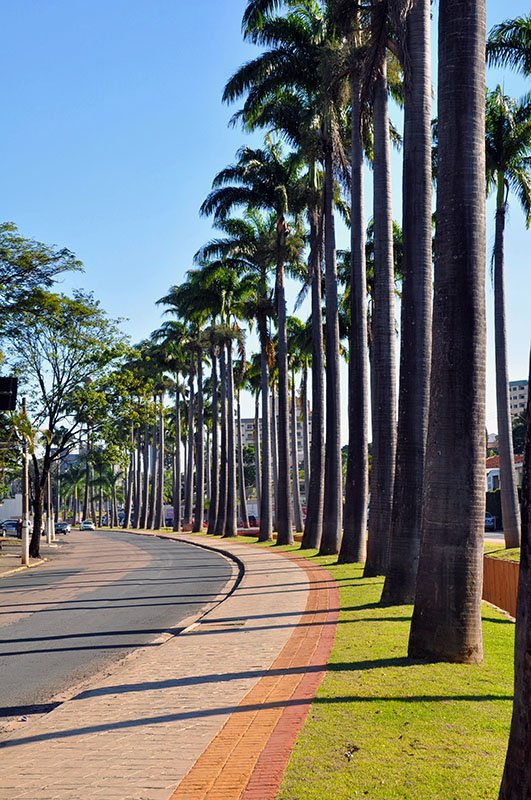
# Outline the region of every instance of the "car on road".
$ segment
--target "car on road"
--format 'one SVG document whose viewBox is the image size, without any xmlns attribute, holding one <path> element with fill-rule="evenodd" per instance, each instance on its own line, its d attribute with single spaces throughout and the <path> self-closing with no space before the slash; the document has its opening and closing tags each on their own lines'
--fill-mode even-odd
<svg viewBox="0 0 531 800">
<path fill-rule="evenodd" d="M 94 531 L 95 529 L 95 525 L 93 521 L 91 520 L 85 520 L 81 522 L 80 527 L 80 531 Z"/>
<path fill-rule="evenodd" d="M 0 523 L 0 535 L 4 537 L 7 536 L 20 537 L 17 531 L 18 519 L 8 519 Z M 32 526 L 30 521 L 28 532 L 30 536 L 32 532 Z"/>
<path fill-rule="evenodd" d="M 496 531 L 496 518 L 489 512 L 485 512 L 485 531 Z"/>
<path fill-rule="evenodd" d="M 17 530 L 18 524 L 18 519 L 6 519 L 1 524 L 2 536 L 18 536 Z"/>
<path fill-rule="evenodd" d="M 63 534 L 65 535 L 71 531 L 71 527 L 69 523 L 63 521 L 61 522 L 56 522 L 55 525 L 55 534 Z"/>
</svg>

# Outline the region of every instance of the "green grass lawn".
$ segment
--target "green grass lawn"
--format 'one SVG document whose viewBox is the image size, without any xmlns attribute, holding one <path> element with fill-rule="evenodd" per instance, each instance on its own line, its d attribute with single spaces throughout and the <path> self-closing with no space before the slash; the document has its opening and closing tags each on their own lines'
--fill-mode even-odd
<svg viewBox="0 0 531 800">
<path fill-rule="evenodd" d="M 314 561 L 328 568 L 340 587 L 340 618 L 326 674 L 291 756 L 276 800 L 349 800 L 357 797 L 372 800 L 496 800 L 504 762 L 512 708 L 514 624 L 503 615 L 484 605 L 484 663 L 473 666 L 422 663 L 406 658 L 411 607 L 378 607 L 383 579 L 363 579 L 360 565 L 335 565 L 335 557 L 318 557 L 307 551 Z M 239 541 L 257 541 L 248 537 L 239 537 Z"/>
<path fill-rule="evenodd" d="M 499 549 L 499 546 L 494 545 L 492 550 L 485 550 L 486 554 L 490 557 L 495 558 L 502 560 L 511 561 L 519 563 L 520 561 L 520 548 L 504 549 Z"/>
</svg>

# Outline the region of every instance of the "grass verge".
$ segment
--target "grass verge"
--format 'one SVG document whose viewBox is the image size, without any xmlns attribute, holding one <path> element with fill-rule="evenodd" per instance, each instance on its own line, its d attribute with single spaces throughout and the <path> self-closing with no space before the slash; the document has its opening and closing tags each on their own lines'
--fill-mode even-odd
<svg viewBox="0 0 531 800">
<path fill-rule="evenodd" d="M 483 605 L 484 663 L 474 666 L 424 663 L 407 658 L 407 644 L 412 606 L 379 607 L 383 579 L 363 579 L 361 565 L 337 565 L 335 557 L 318 557 L 314 551 L 300 551 L 314 562 L 328 568 L 340 587 L 340 616 L 328 669 L 296 743 L 276 800 L 312 800 L 364 798 L 375 800 L 496 800 L 507 746 L 512 705 L 514 625 L 505 615 Z M 255 537 L 238 537 L 238 541 L 256 543 Z M 298 552 L 299 545 L 280 549 Z"/>
<path fill-rule="evenodd" d="M 491 558 L 495 558 L 501 560 L 510 561 L 520 563 L 520 548 L 504 549 L 496 549 L 486 552 Z"/>
</svg>

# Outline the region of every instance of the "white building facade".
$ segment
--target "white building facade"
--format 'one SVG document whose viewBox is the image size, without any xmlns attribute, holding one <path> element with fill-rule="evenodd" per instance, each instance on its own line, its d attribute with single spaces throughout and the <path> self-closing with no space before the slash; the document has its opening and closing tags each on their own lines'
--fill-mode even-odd
<svg viewBox="0 0 531 800">
<path fill-rule="evenodd" d="M 528 396 L 528 380 L 521 380 L 519 381 L 511 381 L 509 384 L 509 391 L 510 413 L 514 415 L 524 414 L 527 406 Z"/>
</svg>

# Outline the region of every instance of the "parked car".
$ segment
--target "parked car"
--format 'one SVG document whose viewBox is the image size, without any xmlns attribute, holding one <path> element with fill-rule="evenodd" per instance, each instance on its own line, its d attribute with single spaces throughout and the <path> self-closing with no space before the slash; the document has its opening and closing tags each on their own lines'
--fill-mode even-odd
<svg viewBox="0 0 531 800">
<path fill-rule="evenodd" d="M 496 518 L 489 512 L 485 512 L 485 531 L 496 531 Z"/>
<path fill-rule="evenodd" d="M 11 536 L 18 536 L 17 528 L 18 528 L 18 519 L 6 519 L 1 524 L 2 536 L 10 535 Z"/>
<path fill-rule="evenodd" d="M 85 520 L 81 522 L 80 527 L 80 531 L 94 531 L 95 529 L 95 525 L 93 521 L 91 520 Z"/>
<path fill-rule="evenodd" d="M 61 533 L 65 535 L 71 531 L 71 527 L 69 523 L 65 522 L 56 522 L 55 525 L 55 533 L 57 534 Z"/>
</svg>

